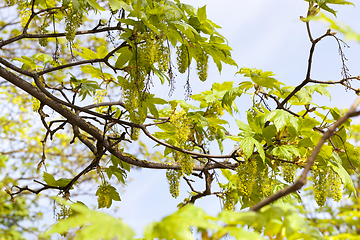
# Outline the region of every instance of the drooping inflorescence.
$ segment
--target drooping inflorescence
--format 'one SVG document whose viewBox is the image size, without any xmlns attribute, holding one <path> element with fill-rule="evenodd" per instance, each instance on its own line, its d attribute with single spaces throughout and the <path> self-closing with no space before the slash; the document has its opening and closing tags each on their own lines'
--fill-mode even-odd
<svg viewBox="0 0 360 240">
<path fill-rule="evenodd" d="M 190 64 L 190 62 L 188 48 L 185 44 L 180 44 L 182 45 L 175 47 L 177 48 L 176 55 L 177 53 L 177 57 L 178 71 L 181 73 L 185 73 L 185 72 L 188 68 Z"/>
<path fill-rule="evenodd" d="M 168 181 L 170 190 L 170 193 L 172 197 L 177 198 L 179 195 L 179 191 L 180 183 L 179 181 L 180 179 L 183 175 L 182 171 L 174 170 L 167 170 L 166 173 L 166 177 Z"/>
<path fill-rule="evenodd" d="M 247 161 L 246 163 L 242 164 L 239 165 L 236 171 L 239 178 L 238 187 L 239 194 L 245 197 L 249 197 L 251 194 L 253 190 L 253 188 L 255 184 L 258 170 L 258 165 L 256 160 L 251 160 L 253 161 Z"/>
<path fill-rule="evenodd" d="M 178 112 L 174 112 L 170 117 L 170 122 L 172 126 L 175 130 L 175 137 L 176 135 L 173 145 L 184 149 L 189 149 L 190 146 L 188 142 L 188 139 L 191 132 L 191 122 L 187 115 L 185 111 L 181 110 L 183 111 Z M 183 173 L 187 175 L 191 174 L 193 169 L 193 162 L 191 156 L 187 154 L 180 152 L 174 152 L 173 154 L 175 161 L 180 163 Z"/>
<path fill-rule="evenodd" d="M 289 183 L 293 183 L 294 181 L 297 168 L 298 168 L 296 164 L 288 163 L 287 164 L 286 162 L 282 164 L 282 175 L 284 180 Z"/>
<path fill-rule="evenodd" d="M 198 76 L 200 80 L 204 82 L 205 81 L 207 80 L 208 64 L 209 55 L 204 51 L 201 51 L 201 52 L 197 54 L 197 68 L 196 66 Z"/>
<path fill-rule="evenodd" d="M 313 181 L 314 185 L 313 187 L 314 191 L 315 199 L 317 203 L 320 207 L 325 205 L 326 200 L 329 194 L 328 188 L 329 190 L 328 173 L 327 168 L 319 167 L 320 166 L 315 166 L 313 170 Z"/>
</svg>

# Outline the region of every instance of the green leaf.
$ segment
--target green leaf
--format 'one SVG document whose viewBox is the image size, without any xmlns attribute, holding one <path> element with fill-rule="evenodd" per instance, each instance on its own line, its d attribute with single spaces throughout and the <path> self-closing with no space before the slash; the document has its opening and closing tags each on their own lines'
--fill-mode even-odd
<svg viewBox="0 0 360 240">
<path fill-rule="evenodd" d="M 113 175 L 118 179 L 118 181 L 124 184 L 125 184 L 124 173 L 125 172 L 121 171 L 118 167 L 113 166 L 109 166 L 109 168 L 108 168 Z"/>
<path fill-rule="evenodd" d="M 76 239 L 81 240 L 96 240 L 100 239 L 109 240 L 113 239 L 124 240 L 131 240 L 135 235 L 132 229 L 120 220 L 104 213 L 91 210 L 81 204 L 73 204 L 70 208 L 78 213 L 76 216 L 71 216 L 64 220 L 57 222 L 50 230 L 46 231 L 42 236 L 47 237 L 55 233 L 64 233 L 72 229 L 77 228 L 76 235 Z"/>
<path fill-rule="evenodd" d="M 130 172 L 131 168 L 131 165 L 129 163 L 119 160 L 121 161 L 120 165 L 124 167 L 123 168 L 127 171 Z"/>
<path fill-rule="evenodd" d="M 115 187 L 111 186 L 110 197 L 115 201 L 121 201 L 121 199 L 119 193 L 117 192 Z"/>
<path fill-rule="evenodd" d="M 236 122 L 238 127 L 239 127 L 240 130 L 248 133 L 254 133 L 250 127 L 241 121 L 236 119 L 235 120 Z"/>
<path fill-rule="evenodd" d="M 248 231 L 244 229 L 232 226 L 226 226 L 224 229 L 224 231 L 229 231 L 230 235 L 235 237 L 236 239 L 249 240 L 261 240 L 263 239 L 260 235 L 259 233 L 255 232 Z"/>
<path fill-rule="evenodd" d="M 30 58 L 25 56 L 21 56 L 21 58 L 13 58 L 12 61 L 14 61 L 15 60 L 23 63 L 22 68 L 23 69 L 28 70 L 26 69 L 30 69 L 29 68 L 33 70 L 37 69 L 38 66 L 36 64 L 34 60 Z"/>
<path fill-rule="evenodd" d="M 66 186 L 70 183 L 72 179 L 66 178 L 61 178 L 56 181 L 57 185 L 57 186 L 61 187 L 65 187 Z"/>
<path fill-rule="evenodd" d="M 160 71 L 153 66 L 151 66 L 151 67 L 153 71 L 158 77 L 162 85 L 163 83 L 164 85 L 164 83 L 166 79 L 169 83 L 170 81 L 170 80 L 168 76 L 161 71 Z"/>
<path fill-rule="evenodd" d="M 354 4 L 348 1 L 342 0 L 324 0 L 320 1 L 317 1 L 320 8 L 333 14 L 336 16 L 336 11 L 327 6 L 327 4 L 331 4 L 346 5 L 354 5 Z M 313 0 L 304 0 L 307 1 L 315 1 Z"/>
<path fill-rule="evenodd" d="M 112 154 L 110 159 L 113 164 L 113 166 L 118 167 L 120 166 L 121 167 L 125 170 L 129 172 L 130 172 L 131 166 L 130 164 L 123 161 L 117 158 L 117 157 L 113 155 Z"/>
<path fill-rule="evenodd" d="M 252 226 L 260 227 L 266 224 L 267 221 L 266 218 L 257 212 L 247 211 L 249 212 L 237 212 L 223 211 L 219 214 L 218 219 L 227 223 L 230 225 L 236 225 L 238 224 Z"/>
<path fill-rule="evenodd" d="M 207 18 L 206 13 L 206 5 L 202 6 L 204 7 L 198 8 L 197 15 L 198 20 L 199 18 L 200 23 L 202 23 L 206 22 Z"/>
<path fill-rule="evenodd" d="M 50 55 L 42 53 L 37 53 L 31 57 L 35 60 L 42 61 L 44 66 L 45 65 L 47 64 L 45 63 L 49 63 L 53 62 L 53 59 Z"/>
<path fill-rule="evenodd" d="M 323 14 L 321 14 L 318 18 L 317 16 L 317 20 L 324 21 L 331 24 L 330 25 L 329 28 L 330 28 L 339 32 L 343 33 L 345 36 L 345 40 L 354 40 L 360 42 L 360 34 L 359 34 L 353 30 L 348 26 L 342 23 L 336 21 L 330 18 Z"/>
<path fill-rule="evenodd" d="M 263 148 L 259 142 L 255 139 L 252 137 L 246 137 L 242 139 L 240 145 L 240 150 L 241 148 L 243 152 L 246 160 L 250 158 L 254 151 L 254 147 L 255 145 L 260 155 L 263 160 L 265 159 L 265 154 Z"/>
<path fill-rule="evenodd" d="M 83 47 L 81 47 L 81 51 L 83 52 L 79 52 L 74 50 L 72 51 L 77 54 L 86 60 L 90 60 L 95 59 L 97 58 L 97 54 L 90 49 Z"/>
<path fill-rule="evenodd" d="M 111 186 L 109 183 L 105 182 L 104 184 L 100 185 L 95 195 L 98 196 L 98 208 L 109 208 L 112 204 L 112 200 L 119 201 L 121 201 L 120 197 L 115 187 Z"/>
<path fill-rule="evenodd" d="M 171 23 L 173 25 L 183 33 L 189 38 L 192 39 L 194 38 L 193 34 L 198 34 L 196 30 L 190 25 L 184 22 L 178 21 L 169 21 L 169 23 Z"/>
<path fill-rule="evenodd" d="M 226 169 L 221 169 L 221 171 L 223 175 L 226 179 L 230 181 L 231 180 L 233 175 L 230 170 Z"/>
<path fill-rule="evenodd" d="M 320 125 L 320 121 L 319 123 L 316 119 L 306 116 L 303 118 L 299 118 L 299 129 L 301 129 L 301 131 L 305 131 L 312 130 L 315 126 Z"/>
<path fill-rule="evenodd" d="M 208 222 L 211 217 L 207 216 L 204 211 L 196 207 L 191 204 L 188 204 L 180 209 L 172 215 L 166 217 L 160 222 L 155 222 L 147 226 L 144 233 L 145 239 L 152 239 L 156 238 L 161 239 L 191 240 L 195 239 L 191 231 L 190 226 L 197 227 L 203 229 L 215 229 L 218 227 L 214 224 Z"/>
<path fill-rule="evenodd" d="M 174 108 L 178 105 L 180 105 L 181 108 L 187 112 L 190 108 L 191 109 L 195 110 L 199 108 L 188 103 L 183 100 L 173 100 L 168 102 L 170 103 L 172 109 L 176 109 Z"/>
<path fill-rule="evenodd" d="M 97 89 L 101 89 L 99 85 L 96 81 L 92 81 L 87 79 L 78 79 L 70 73 L 71 76 L 70 79 L 71 84 L 75 85 L 75 89 L 80 88 L 80 91 L 79 96 L 82 96 L 82 102 L 88 95 L 92 96 L 95 93 Z"/>
<path fill-rule="evenodd" d="M 111 155 L 110 159 L 113 165 L 116 167 L 119 165 L 121 160 L 115 156 L 113 155 Z"/>
<path fill-rule="evenodd" d="M 193 119 L 196 124 L 200 124 L 202 126 L 209 126 L 209 123 L 208 118 L 203 117 L 203 112 L 199 111 L 200 112 L 191 112 L 187 115 L 192 119 Z"/>
<path fill-rule="evenodd" d="M 101 69 L 93 67 L 92 65 L 84 65 L 86 66 L 81 66 L 80 68 L 82 72 L 90 74 L 92 78 L 101 78 L 103 75 L 102 71 L 101 70 Z"/>
<path fill-rule="evenodd" d="M 289 113 L 281 109 L 277 109 L 267 113 L 264 117 L 265 121 L 269 121 L 273 122 L 277 130 L 278 131 L 279 131 L 288 125 L 292 126 L 293 127 L 297 130 L 298 128 L 298 119 Z"/>
<path fill-rule="evenodd" d="M 124 47 L 122 48 L 116 52 L 116 54 L 118 57 L 116 61 L 115 66 L 116 68 L 120 68 L 124 67 L 126 63 L 130 61 L 133 55 L 132 51 L 128 48 L 130 47 Z"/>
<path fill-rule="evenodd" d="M 105 11 L 106 9 L 100 6 L 96 1 L 97 0 L 87 0 L 87 1 L 89 4 L 94 10 Z"/>
<path fill-rule="evenodd" d="M 276 132 L 276 127 L 274 125 L 271 125 L 267 126 L 268 127 L 262 129 L 262 134 L 266 141 L 268 145 L 273 145 L 273 139 L 276 135 L 277 131 Z"/>
<path fill-rule="evenodd" d="M 132 12 L 132 9 L 127 3 L 122 0 L 109 0 L 109 4 L 110 8 L 114 11 L 118 10 L 122 8 L 126 11 L 130 12 L 131 10 Z"/>
<path fill-rule="evenodd" d="M 305 87 L 310 94 L 312 95 L 315 91 L 322 95 L 327 96 L 330 100 L 331 98 L 331 96 L 327 89 L 324 87 L 328 87 L 328 85 L 324 84 L 318 84 L 314 85 L 308 86 Z"/>
<path fill-rule="evenodd" d="M 263 161 L 264 164 L 265 162 L 265 153 L 263 147 L 259 142 L 255 140 L 254 143 L 260 156 Z"/>
<path fill-rule="evenodd" d="M 242 74 L 246 77 L 250 77 L 252 81 L 258 85 L 269 89 L 273 89 L 280 90 L 280 85 L 285 85 L 274 78 L 271 77 L 275 75 L 274 73 L 270 71 L 265 71 L 264 73 L 261 69 L 257 69 L 253 68 L 252 69 L 248 68 L 241 68 L 239 72 L 236 72 Z"/>
<path fill-rule="evenodd" d="M 243 92 L 240 87 L 236 87 L 232 88 L 225 93 L 221 101 L 223 107 L 232 115 L 232 111 L 233 107 L 237 112 L 237 108 L 234 102 L 234 101 L 236 98 L 241 96 Z"/>
<path fill-rule="evenodd" d="M 148 108 L 150 112 L 154 117 L 154 118 L 158 119 L 159 118 L 159 114 L 157 109 L 155 105 L 156 104 L 166 104 L 167 102 L 166 100 L 159 98 L 155 98 L 154 96 L 156 95 L 152 94 L 148 94 L 143 100 L 142 102 L 142 106 L 138 109 L 142 108 L 144 112 L 148 112 L 147 111 Z"/>
<path fill-rule="evenodd" d="M 53 176 L 53 175 L 50 174 L 45 172 L 44 170 L 43 175 L 44 181 L 50 186 L 58 186 L 57 182 Z"/>
<path fill-rule="evenodd" d="M 301 156 L 299 149 L 296 147 L 292 145 L 282 145 L 275 147 L 271 152 L 271 154 L 280 158 L 281 158 L 292 161 L 293 157 Z"/>
<path fill-rule="evenodd" d="M 101 58 L 99 59 L 106 57 L 108 53 L 107 47 L 105 46 L 101 46 L 96 49 L 97 53 L 96 56 L 97 54 L 97 58 Z"/>
</svg>

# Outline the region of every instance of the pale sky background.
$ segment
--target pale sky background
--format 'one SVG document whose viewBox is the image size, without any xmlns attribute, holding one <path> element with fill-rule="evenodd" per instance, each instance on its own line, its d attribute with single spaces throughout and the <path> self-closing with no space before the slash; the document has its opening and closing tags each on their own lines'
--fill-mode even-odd
<svg viewBox="0 0 360 240">
<path fill-rule="evenodd" d="M 302 0 L 230 0 L 214 1 L 197 0 L 191 1 L 182 1 L 197 7 L 207 4 L 207 17 L 223 28 L 218 31 L 229 40 L 229 44 L 233 49 L 233 57 L 239 67 L 259 68 L 265 71 L 274 71 L 276 79 L 288 85 L 298 85 L 305 77 L 310 46 L 307 34 L 305 24 L 299 20 L 299 16 L 306 16 L 308 3 Z M 176 205 L 188 196 L 189 189 L 184 181 L 181 182 L 180 196 L 176 199 L 171 198 L 164 170 L 144 170 L 132 170 L 128 177 L 132 179 L 121 195 L 122 201 L 112 204 L 120 209 L 114 214 L 114 208 L 104 211 L 121 218 L 136 231 L 137 236 L 141 238 L 145 226 L 154 221 L 158 221 L 177 210 Z M 336 41 L 332 38 L 327 38 L 317 45 L 315 52 L 312 78 L 319 80 L 341 80 L 341 64 Z M 238 68 L 224 65 L 222 75 L 218 73 L 215 64 L 210 64 L 209 69 L 209 80 L 202 84 L 194 75 L 191 81 L 193 95 L 210 88 L 213 82 L 233 81 L 237 83 L 246 79 L 239 75 L 233 77 Z M 333 89 L 329 89 L 333 97 L 330 103 L 327 98 L 320 97 L 320 104 L 335 106 L 342 108 L 349 107 L 357 96 L 345 91 L 343 87 L 334 87 Z M 334 10 L 338 10 L 338 20 L 347 23 L 355 30 L 360 33 L 360 9 L 352 6 L 335 6 Z M 344 49 L 346 55 L 349 60 L 347 64 L 351 74 L 356 76 L 360 74 L 360 43 L 349 41 L 350 49 Z M 221 211 L 221 205 L 214 195 L 197 201 L 196 205 L 202 207 L 209 215 L 215 215 Z M 237 104 L 243 113 L 234 116 L 246 123 L 246 111 L 250 105 L 251 99 L 247 96 L 243 96 Z M 184 91 L 182 87 L 185 82 L 185 76 L 178 75 L 176 79 L 178 86 L 172 98 L 184 99 Z M 325 23 L 312 23 L 313 34 L 314 38 L 325 33 L 327 29 Z M 204 190 L 203 182 L 195 185 L 200 190 Z M 360 1 L 354 1 L 356 6 Z M 357 86 L 354 81 L 353 86 Z"/>
</svg>

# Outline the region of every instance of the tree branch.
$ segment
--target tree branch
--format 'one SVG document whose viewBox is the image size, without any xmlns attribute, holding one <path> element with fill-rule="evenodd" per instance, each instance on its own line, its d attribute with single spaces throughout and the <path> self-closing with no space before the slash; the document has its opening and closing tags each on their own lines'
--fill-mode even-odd
<svg viewBox="0 0 360 240">
<path fill-rule="evenodd" d="M 309 83 L 311 79 L 310 76 L 312 64 L 312 60 L 316 44 L 321 40 L 327 36 L 332 36 L 329 29 L 326 33 L 313 41 L 312 44 L 308 60 L 308 66 L 305 80 L 292 91 L 277 107 L 277 109 L 284 109 L 284 105 L 299 91 L 307 84 Z"/>
</svg>

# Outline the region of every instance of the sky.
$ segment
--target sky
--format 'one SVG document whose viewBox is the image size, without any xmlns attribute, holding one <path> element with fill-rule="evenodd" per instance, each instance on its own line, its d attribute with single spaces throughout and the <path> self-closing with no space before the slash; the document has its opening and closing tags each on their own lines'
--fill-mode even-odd
<svg viewBox="0 0 360 240">
<path fill-rule="evenodd" d="M 276 79 L 288 85 L 296 85 L 304 81 L 307 65 L 307 60 L 311 44 L 308 38 L 304 22 L 300 21 L 299 16 L 306 16 L 308 3 L 301 0 L 253 0 L 249 1 L 237 0 L 208 1 L 202 0 L 182 1 L 197 7 L 207 6 L 207 17 L 223 28 L 219 32 L 226 37 L 233 50 L 232 54 L 239 67 L 259 68 L 265 71 L 274 71 Z M 115 204 L 118 208 L 117 212 L 107 211 L 122 219 L 134 229 L 138 237 L 141 237 L 145 226 L 154 221 L 160 221 L 163 217 L 176 211 L 176 205 L 188 196 L 188 188 L 185 182 L 181 182 L 180 196 L 175 200 L 170 196 L 164 170 L 141 170 L 132 170 L 128 177 L 132 179 L 125 188 L 125 192 L 121 194 L 122 201 Z M 325 39 L 319 43 L 314 56 L 312 78 L 318 80 L 341 80 L 341 63 L 336 42 L 332 39 Z M 191 83 L 193 94 L 209 89 L 214 82 L 233 81 L 237 83 L 246 79 L 241 76 L 233 74 L 239 69 L 232 66 L 224 66 L 223 71 L 219 74 L 215 65 L 211 64 L 209 68 L 209 80 L 203 83 L 193 77 Z M 334 87 L 329 89 L 332 95 L 331 101 L 325 97 L 317 97 L 320 104 L 342 108 L 350 107 L 357 95 L 348 92 L 342 87 Z M 335 6 L 334 9 L 338 11 L 337 19 L 349 25 L 360 34 L 360 9 L 352 6 Z M 349 41 L 350 49 L 344 50 L 348 60 L 347 64 L 351 74 L 355 76 L 360 74 L 360 43 Z M 197 201 L 196 205 L 202 207 L 209 215 L 215 215 L 221 211 L 221 204 L 214 195 Z M 185 82 L 185 76 L 177 76 L 177 89 L 171 98 L 184 99 L 184 91 L 182 87 Z M 311 23 L 314 38 L 325 33 L 328 25 L 319 22 Z M 239 106 L 240 110 L 246 111 L 252 102 L 245 97 Z M 234 116 L 246 123 L 246 116 L 244 112 Z M 203 182 L 196 184 L 198 190 L 203 190 Z"/>
</svg>

